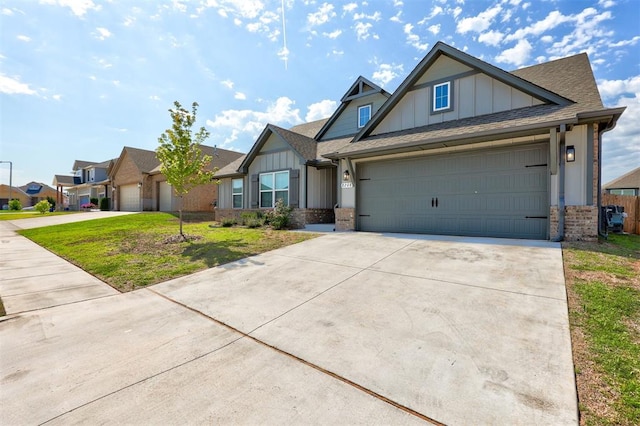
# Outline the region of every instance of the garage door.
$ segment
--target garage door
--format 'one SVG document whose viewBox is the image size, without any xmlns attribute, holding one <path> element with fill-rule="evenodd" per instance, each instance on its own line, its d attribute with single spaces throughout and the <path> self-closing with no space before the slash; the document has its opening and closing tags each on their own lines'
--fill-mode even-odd
<svg viewBox="0 0 640 426">
<path fill-rule="evenodd" d="M 538 239 L 547 239 L 549 203 L 548 184 L 548 144 L 533 145 L 408 159 L 402 159 L 358 164 L 357 201 L 358 229 L 363 231 L 420 233 Z"/>
<path fill-rule="evenodd" d="M 159 210 L 165 212 L 170 212 L 174 211 L 173 206 L 173 193 L 171 185 L 166 182 L 159 182 Z"/>
<path fill-rule="evenodd" d="M 120 211 L 140 211 L 140 189 L 136 183 L 132 185 L 124 185 L 119 187 L 120 193 Z"/>
</svg>

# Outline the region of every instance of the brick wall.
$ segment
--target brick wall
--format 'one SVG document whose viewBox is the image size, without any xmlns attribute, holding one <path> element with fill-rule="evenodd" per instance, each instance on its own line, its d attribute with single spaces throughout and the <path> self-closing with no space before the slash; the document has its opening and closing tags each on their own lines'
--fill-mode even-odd
<svg viewBox="0 0 640 426">
<path fill-rule="evenodd" d="M 598 210 L 596 206 L 565 206 L 565 215 L 564 240 L 569 241 L 595 241 L 598 237 Z M 550 210 L 550 239 L 553 240 L 558 236 L 558 210 L 557 206 L 552 206 Z"/>
<path fill-rule="evenodd" d="M 355 220 L 355 208 L 336 208 L 335 213 L 335 217 L 336 231 L 354 231 L 356 227 Z"/>
<path fill-rule="evenodd" d="M 210 183 L 211 184 L 200 185 L 190 190 L 188 194 L 183 199 L 183 204 L 182 208 L 184 212 L 213 212 L 213 201 L 218 197 L 218 184 Z M 158 211 L 160 198 L 159 193 L 159 183 L 167 180 L 163 174 L 155 174 L 148 179 L 152 181 L 151 190 L 151 206 L 154 211 Z M 177 210 L 180 201 L 175 196 L 174 208 Z"/>
</svg>

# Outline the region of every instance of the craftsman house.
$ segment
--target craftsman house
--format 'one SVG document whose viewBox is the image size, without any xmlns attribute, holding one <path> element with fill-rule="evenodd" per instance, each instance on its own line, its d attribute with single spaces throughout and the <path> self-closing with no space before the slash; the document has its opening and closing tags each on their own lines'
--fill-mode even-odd
<svg viewBox="0 0 640 426">
<path fill-rule="evenodd" d="M 604 108 L 586 53 L 508 72 L 439 41 L 391 95 L 362 77 L 349 89 L 331 118 L 287 129 L 268 124 L 248 154 L 217 173 L 222 180 L 216 218 L 223 218 L 247 210 L 271 208 L 278 197 L 295 208 L 296 225 L 334 221 L 338 230 L 423 233 L 514 238 L 590 240 L 598 237 L 598 195 L 600 191 L 600 156 L 603 134 L 614 127 L 624 108 Z"/>
</svg>

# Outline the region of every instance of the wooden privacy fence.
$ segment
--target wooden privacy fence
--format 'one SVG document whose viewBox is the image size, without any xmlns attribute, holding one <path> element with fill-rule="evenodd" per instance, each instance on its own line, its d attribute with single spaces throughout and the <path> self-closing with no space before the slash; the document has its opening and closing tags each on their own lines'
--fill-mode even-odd
<svg viewBox="0 0 640 426">
<path fill-rule="evenodd" d="M 604 193 L 601 200 L 603 206 L 610 205 L 614 205 L 623 206 L 627 216 L 624 221 L 624 232 L 635 234 L 640 234 L 640 196 L 616 195 Z"/>
</svg>

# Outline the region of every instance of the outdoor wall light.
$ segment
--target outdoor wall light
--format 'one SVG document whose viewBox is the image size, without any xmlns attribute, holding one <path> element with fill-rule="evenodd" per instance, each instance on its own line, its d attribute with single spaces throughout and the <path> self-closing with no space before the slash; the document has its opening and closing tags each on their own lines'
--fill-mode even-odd
<svg viewBox="0 0 640 426">
<path fill-rule="evenodd" d="M 139 182 L 137 186 L 139 187 L 137 188 L 141 188 L 142 186 L 142 182 Z"/>
<path fill-rule="evenodd" d="M 566 161 L 569 162 L 574 162 L 575 160 L 575 148 L 572 144 L 571 146 L 567 146 L 566 151 Z"/>
<path fill-rule="evenodd" d="M 350 179 L 350 174 L 348 170 L 345 170 L 343 173 L 343 181 L 349 181 Z"/>
</svg>

